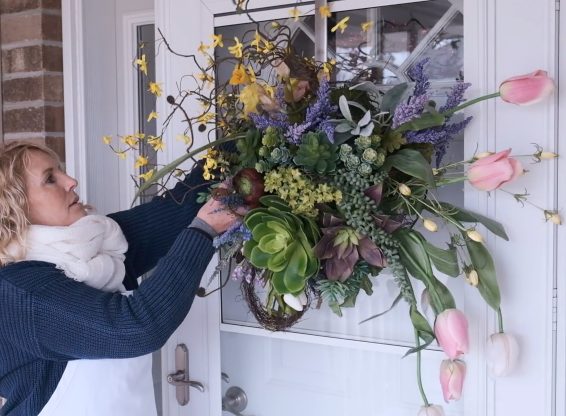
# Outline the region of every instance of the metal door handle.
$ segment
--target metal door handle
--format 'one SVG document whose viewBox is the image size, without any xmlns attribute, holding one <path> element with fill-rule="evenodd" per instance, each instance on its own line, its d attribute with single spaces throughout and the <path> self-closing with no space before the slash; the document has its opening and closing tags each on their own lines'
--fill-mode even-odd
<svg viewBox="0 0 566 416">
<path fill-rule="evenodd" d="M 189 355 L 188 348 L 183 344 L 178 344 L 175 350 L 175 368 L 176 372 L 172 373 L 167 376 L 167 382 L 176 387 L 176 399 L 181 406 L 184 406 L 188 404 L 190 399 L 190 388 L 192 387 L 204 393 L 205 392 L 205 388 L 203 384 L 199 382 L 190 380 L 189 375 Z"/>
<path fill-rule="evenodd" d="M 200 391 L 204 393 L 205 391 L 204 385 L 200 382 L 188 380 L 185 379 L 186 376 L 184 371 L 180 370 L 175 373 L 168 375 L 167 379 L 168 383 L 174 386 L 186 386 L 193 387 Z"/>
</svg>

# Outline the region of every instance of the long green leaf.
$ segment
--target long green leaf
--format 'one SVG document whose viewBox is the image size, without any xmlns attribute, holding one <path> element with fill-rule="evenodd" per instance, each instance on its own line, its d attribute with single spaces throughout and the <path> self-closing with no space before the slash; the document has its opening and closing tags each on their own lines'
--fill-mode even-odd
<svg viewBox="0 0 566 416">
<path fill-rule="evenodd" d="M 405 266 L 408 272 L 416 278 L 423 281 L 429 292 L 432 306 L 437 314 L 446 309 L 455 308 L 455 302 L 450 292 L 433 274 L 430 258 L 426 250 L 425 245 L 426 241 L 422 235 L 414 230 L 405 228 L 401 228 L 395 232 L 394 237 L 400 242 L 399 251 L 401 263 Z"/>
<path fill-rule="evenodd" d="M 431 260 L 435 267 L 441 272 L 449 276 L 453 277 L 457 277 L 460 273 L 456 248 L 452 246 L 448 249 L 442 249 L 437 247 L 433 245 L 428 242 L 425 242 L 425 248 L 428 253 Z"/>
<path fill-rule="evenodd" d="M 481 295 L 484 299 L 494 310 L 498 310 L 500 306 L 500 293 L 496 277 L 495 265 L 491 256 L 484 244 L 473 241 L 469 239 L 466 239 L 466 243 L 472 264 L 479 277 L 479 282 L 477 287 Z"/>
<path fill-rule="evenodd" d="M 181 156 L 174 160 L 157 171 L 149 180 L 144 182 L 138 189 L 132 202 L 132 206 L 140 195 L 164 177 L 172 172 L 181 164 L 204 150 L 208 149 L 221 144 L 236 140 L 245 137 L 242 135 L 232 137 L 230 136 L 211 142 Z"/>
<path fill-rule="evenodd" d="M 385 162 L 383 168 L 387 170 L 393 167 L 398 170 L 411 176 L 419 179 L 427 183 L 431 188 L 435 188 L 435 181 L 432 169 L 429 163 L 419 151 L 411 149 L 403 149 L 388 157 Z"/>
<path fill-rule="evenodd" d="M 478 222 L 485 226 L 491 232 L 507 241 L 510 240 L 502 224 L 494 220 L 472 211 L 461 208 L 445 202 L 440 202 L 441 206 L 447 210 L 450 217 L 460 222 Z"/>
<path fill-rule="evenodd" d="M 435 337 L 434 332 L 428 322 L 423 315 L 419 312 L 415 306 L 411 306 L 410 311 L 410 318 L 414 328 L 416 329 L 419 335 L 425 342 L 429 343 L 433 341 Z"/>
<path fill-rule="evenodd" d="M 387 313 L 393 309 L 399 302 L 402 298 L 403 298 L 401 293 L 399 293 L 399 295 L 395 298 L 393 302 L 389 308 L 375 315 L 373 315 L 359 322 L 359 324 L 361 324 L 379 317 Z"/>
<path fill-rule="evenodd" d="M 396 85 L 387 91 L 384 95 L 382 99 L 380 107 L 380 111 L 386 111 L 390 113 L 393 113 L 406 91 L 408 87 L 408 83 L 402 83 Z"/>
<path fill-rule="evenodd" d="M 422 114 L 419 118 L 414 119 L 401 125 L 394 130 L 401 133 L 407 131 L 416 131 L 430 128 L 440 126 L 445 122 L 445 118 L 442 114 L 426 112 Z"/>
</svg>

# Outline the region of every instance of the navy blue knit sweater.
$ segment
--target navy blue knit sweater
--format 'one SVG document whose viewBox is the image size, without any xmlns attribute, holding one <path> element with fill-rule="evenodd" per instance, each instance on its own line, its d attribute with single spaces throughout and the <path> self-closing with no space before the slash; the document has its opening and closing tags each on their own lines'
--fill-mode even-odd
<svg viewBox="0 0 566 416">
<path fill-rule="evenodd" d="M 9 399 L 0 413 L 11 416 L 29 416 L 38 414 L 50 398 L 58 383 L 69 360 L 84 358 L 125 358 L 143 355 L 161 348 L 189 311 L 202 275 L 213 254 L 211 239 L 203 231 L 186 227 L 195 216 L 199 208 L 191 194 L 181 206 L 174 200 L 181 200 L 188 187 L 180 182 L 167 197 L 156 198 L 149 203 L 109 216 L 119 223 L 129 243 L 129 248 L 126 254 L 126 287 L 133 288 L 136 284 L 135 278 L 155 267 L 152 276 L 141 284 L 132 296 L 103 292 L 68 278 L 52 264 L 38 261 L 24 261 L 0 268 L 0 396 Z M 199 168 L 184 181 L 192 187 L 201 183 Z"/>
</svg>

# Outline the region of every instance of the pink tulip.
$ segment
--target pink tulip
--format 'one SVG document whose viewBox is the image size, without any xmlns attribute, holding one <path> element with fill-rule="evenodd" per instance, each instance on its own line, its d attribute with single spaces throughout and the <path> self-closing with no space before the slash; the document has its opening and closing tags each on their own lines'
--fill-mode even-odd
<svg viewBox="0 0 566 416">
<path fill-rule="evenodd" d="M 510 78 L 502 82 L 499 89 L 500 95 L 504 101 L 520 105 L 527 105 L 536 103 L 541 101 L 553 92 L 554 86 L 553 80 L 547 76 L 547 71 L 538 70 L 532 73 Z"/>
<path fill-rule="evenodd" d="M 442 407 L 438 405 L 431 405 L 427 406 L 422 406 L 417 416 L 446 416 Z"/>
<path fill-rule="evenodd" d="M 464 314 L 460 311 L 456 309 L 447 309 L 437 316 L 434 328 L 435 335 L 439 345 L 452 361 L 468 351 L 469 342 L 468 333 L 468 323 Z"/>
<path fill-rule="evenodd" d="M 467 174 L 468 179 L 471 185 L 478 189 L 485 191 L 491 191 L 498 188 L 504 184 L 514 180 L 523 173 L 523 169 L 521 163 L 515 159 L 508 157 L 512 149 L 508 149 L 475 161 L 469 168 Z"/>
<path fill-rule="evenodd" d="M 461 397 L 466 371 L 466 364 L 460 360 L 451 361 L 453 360 L 443 360 L 440 367 L 440 381 L 443 393 L 444 399 L 447 402 L 451 400 L 459 400 Z"/>
</svg>

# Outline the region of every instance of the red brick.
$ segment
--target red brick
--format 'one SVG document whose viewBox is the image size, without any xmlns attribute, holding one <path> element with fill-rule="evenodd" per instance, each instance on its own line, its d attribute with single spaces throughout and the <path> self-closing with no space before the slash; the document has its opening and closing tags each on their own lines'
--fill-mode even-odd
<svg viewBox="0 0 566 416">
<path fill-rule="evenodd" d="M 61 0 L 41 0 L 41 4 L 43 8 L 53 10 L 61 10 Z"/>
<path fill-rule="evenodd" d="M 3 97 L 5 102 L 16 102 L 38 100 L 42 99 L 48 101 L 63 101 L 63 79 L 62 75 L 51 75 L 47 76 L 40 76 L 25 78 L 14 79 L 3 82 Z"/>
<path fill-rule="evenodd" d="M 17 12 L 39 8 L 41 4 L 40 0 L 0 0 L 0 13 L 4 14 L 5 13 L 10 13 Z"/>
<path fill-rule="evenodd" d="M 38 40 L 46 40 L 61 41 L 62 37 L 61 20 L 61 16 L 42 14 L 38 13 L 36 14 L 9 14 L 1 16 L 1 24 L 0 31 L 2 43 L 6 44 L 23 41 Z"/>
<path fill-rule="evenodd" d="M 49 106 L 45 108 L 45 131 L 50 132 L 60 132 L 64 131 L 65 126 L 64 119 L 64 106 L 58 107 Z"/>
<path fill-rule="evenodd" d="M 63 137 L 46 137 L 45 142 L 46 145 L 57 153 L 59 157 L 61 162 L 65 163 L 65 138 Z"/>
<path fill-rule="evenodd" d="M 64 114 L 63 107 L 55 107 L 50 106 L 46 107 L 39 107 L 19 109 L 4 111 L 3 125 L 4 133 L 45 132 L 59 132 L 64 130 Z"/>
<path fill-rule="evenodd" d="M 15 48 L 2 51 L 2 66 L 4 74 L 22 72 L 45 70 L 50 71 L 61 72 L 63 64 L 62 61 L 62 47 L 37 45 L 34 46 Z"/>
</svg>

